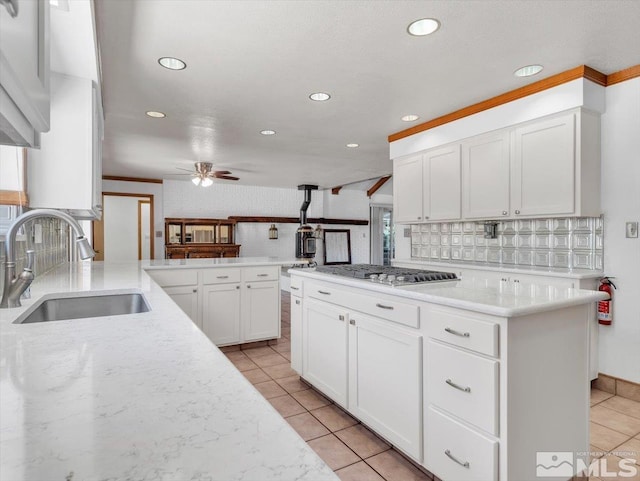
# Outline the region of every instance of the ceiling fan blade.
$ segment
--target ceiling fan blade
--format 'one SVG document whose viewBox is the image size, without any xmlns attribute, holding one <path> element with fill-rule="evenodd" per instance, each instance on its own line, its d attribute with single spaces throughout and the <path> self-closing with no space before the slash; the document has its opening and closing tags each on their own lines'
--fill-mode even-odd
<svg viewBox="0 0 640 481">
<path fill-rule="evenodd" d="M 238 177 L 223 175 L 219 175 L 221 176 L 215 176 L 215 178 L 219 179 L 230 180 L 234 180 L 236 181 L 240 179 Z"/>
<path fill-rule="evenodd" d="M 216 175 L 226 175 L 231 174 L 231 172 L 227 170 L 222 170 L 224 171 L 214 171 L 213 174 Z"/>
</svg>

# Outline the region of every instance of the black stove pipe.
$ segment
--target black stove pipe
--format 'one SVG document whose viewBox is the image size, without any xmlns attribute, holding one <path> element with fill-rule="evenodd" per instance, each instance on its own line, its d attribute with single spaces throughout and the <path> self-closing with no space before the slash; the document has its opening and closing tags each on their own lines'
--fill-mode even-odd
<svg viewBox="0 0 640 481">
<path fill-rule="evenodd" d="M 296 235 L 296 257 L 302 259 L 313 259 L 316 252 L 316 240 L 314 236 L 314 231 L 312 227 L 306 224 L 307 220 L 307 210 L 311 200 L 311 191 L 319 189 L 317 185 L 299 185 L 297 190 L 304 190 L 305 194 L 303 203 L 300 209 L 300 226 L 297 230 Z"/>
<path fill-rule="evenodd" d="M 304 184 L 298 186 L 298 190 L 304 190 L 304 200 L 302 205 L 300 209 L 300 224 L 304 226 L 307 222 L 307 209 L 310 204 L 311 200 L 311 191 L 319 189 L 317 185 L 310 185 Z"/>
</svg>

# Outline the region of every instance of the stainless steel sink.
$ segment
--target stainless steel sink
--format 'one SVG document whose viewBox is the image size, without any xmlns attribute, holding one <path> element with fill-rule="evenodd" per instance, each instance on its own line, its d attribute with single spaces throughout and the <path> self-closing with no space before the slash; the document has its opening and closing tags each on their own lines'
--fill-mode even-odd
<svg viewBox="0 0 640 481">
<path fill-rule="evenodd" d="M 45 296 L 14 321 L 15 324 L 21 324 L 87 318 L 123 315 L 147 312 L 151 310 L 145 298 L 142 293 L 134 290 L 122 291 L 116 293 L 112 291 L 88 292 L 77 294 L 51 294 Z"/>
</svg>

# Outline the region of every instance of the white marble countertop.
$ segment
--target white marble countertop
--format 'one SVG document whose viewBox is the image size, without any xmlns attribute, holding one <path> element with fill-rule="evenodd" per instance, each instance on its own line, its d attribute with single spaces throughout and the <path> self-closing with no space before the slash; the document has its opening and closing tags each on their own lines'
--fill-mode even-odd
<svg viewBox="0 0 640 481">
<path fill-rule="evenodd" d="M 278 480 L 337 481 L 337 477 L 313 451 L 162 290 L 151 280 L 138 263 L 84 262 L 63 266 L 33 282 L 32 297 L 20 308 L 0 310 L 0 479 L 8 481 L 126 481 L 185 481 Z M 150 313 L 18 325 L 11 322 L 46 293 L 110 290 L 126 290 L 139 289 L 151 304 Z"/>
<path fill-rule="evenodd" d="M 392 259 L 392 265 L 402 264 L 407 265 L 415 265 L 415 269 L 426 265 L 439 267 L 443 270 L 455 268 L 492 271 L 519 274 L 523 274 L 554 277 L 580 279 L 585 279 L 600 278 L 604 276 L 604 272 L 600 270 L 580 269 L 569 269 L 533 266 L 511 266 L 501 265 L 479 262 L 467 262 L 463 263 L 451 261 L 434 261 L 411 259 Z"/>
<path fill-rule="evenodd" d="M 448 281 L 408 285 L 395 287 L 375 283 L 370 281 L 316 272 L 313 267 L 303 269 L 291 269 L 289 274 L 311 279 L 327 281 L 346 286 L 354 287 L 416 300 L 458 308 L 486 314 L 504 317 L 515 317 L 593 302 L 608 298 L 607 294 L 597 291 L 555 287 L 546 285 L 521 283 L 506 286 L 501 283 L 480 283 L 473 280 Z"/>
<path fill-rule="evenodd" d="M 145 261 L 141 261 L 142 267 L 146 270 L 158 269 L 193 268 L 239 267 L 262 266 L 289 266 L 307 264 L 309 259 L 284 258 L 274 257 L 234 257 L 232 258 L 203 258 L 181 259 L 158 259 Z"/>
</svg>

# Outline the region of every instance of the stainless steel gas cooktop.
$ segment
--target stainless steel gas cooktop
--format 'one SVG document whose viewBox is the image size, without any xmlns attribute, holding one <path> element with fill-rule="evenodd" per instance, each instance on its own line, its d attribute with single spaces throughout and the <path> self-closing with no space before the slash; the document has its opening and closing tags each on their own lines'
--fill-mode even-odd
<svg viewBox="0 0 640 481">
<path fill-rule="evenodd" d="M 350 264 L 348 265 L 326 266 L 324 265 L 315 267 L 317 272 L 365 280 L 372 282 L 395 286 L 429 282 L 448 281 L 454 281 L 459 279 L 454 273 L 387 266 L 364 264 Z"/>
</svg>

